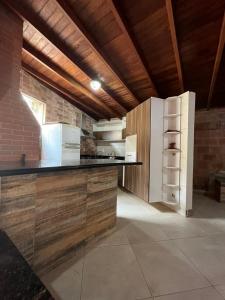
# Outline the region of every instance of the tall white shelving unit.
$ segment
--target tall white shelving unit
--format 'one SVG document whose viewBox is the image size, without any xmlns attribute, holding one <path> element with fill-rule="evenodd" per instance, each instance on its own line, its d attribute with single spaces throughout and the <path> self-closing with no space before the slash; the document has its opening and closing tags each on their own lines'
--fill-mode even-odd
<svg viewBox="0 0 225 300">
<path fill-rule="evenodd" d="M 150 173 L 149 196 L 149 202 L 161 202 L 184 215 L 188 215 L 192 207 L 192 190 L 193 166 L 194 125 L 195 103 L 195 93 L 191 92 L 187 92 L 181 95 L 165 99 L 155 98 L 151 98 L 151 121 L 150 158 Z"/>
<path fill-rule="evenodd" d="M 179 203 L 180 199 L 180 174 L 181 166 L 180 166 L 181 148 L 181 97 L 171 97 L 166 99 L 163 103 L 163 159 L 162 181 L 163 201 L 166 203 L 173 205 Z"/>
</svg>

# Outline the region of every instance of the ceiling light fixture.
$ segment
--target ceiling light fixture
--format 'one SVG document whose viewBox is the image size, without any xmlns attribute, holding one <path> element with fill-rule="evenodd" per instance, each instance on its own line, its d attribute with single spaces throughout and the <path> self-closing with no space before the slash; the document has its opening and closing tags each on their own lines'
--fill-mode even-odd
<svg viewBox="0 0 225 300">
<path fill-rule="evenodd" d="M 101 82 L 97 80 L 92 80 L 90 83 L 90 85 L 92 89 L 97 91 L 98 90 L 101 88 Z"/>
</svg>

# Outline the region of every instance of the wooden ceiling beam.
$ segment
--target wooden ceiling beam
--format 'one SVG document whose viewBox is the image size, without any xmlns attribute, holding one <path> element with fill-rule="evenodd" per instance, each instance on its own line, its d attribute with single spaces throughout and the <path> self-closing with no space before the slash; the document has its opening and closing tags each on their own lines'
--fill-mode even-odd
<svg viewBox="0 0 225 300">
<path fill-rule="evenodd" d="M 33 11 L 28 9 L 24 4 L 26 3 L 20 3 L 19 1 L 9 0 L 3 0 L 4 3 L 12 10 L 22 19 L 28 22 L 38 31 L 55 47 L 75 65 L 79 70 L 81 72 L 87 77 L 91 80 L 95 77 L 95 76 L 88 71 L 82 63 L 83 62 L 79 62 L 79 59 L 75 53 L 70 47 L 65 44 L 63 40 L 59 39 L 58 35 L 50 28 L 49 28 L 43 20 Z M 109 106 L 107 110 L 111 110 L 111 115 L 115 117 L 115 113 Z M 114 101 L 118 102 L 113 98 L 107 93 L 111 99 L 113 101 Z"/>
<path fill-rule="evenodd" d="M 108 114 L 114 112 L 114 115 L 118 115 L 123 116 L 126 112 L 121 107 L 122 113 L 118 113 L 118 111 L 114 111 L 113 109 L 109 110 L 107 106 L 97 97 L 77 81 L 69 74 L 51 60 L 41 52 L 28 43 L 27 41 L 23 40 L 23 49 L 36 60 L 37 60 L 43 65 L 51 71 L 53 72 L 67 82 L 77 90 L 86 96 L 91 99 Z"/>
<path fill-rule="evenodd" d="M 212 76 L 210 86 L 208 98 L 207 109 L 209 109 L 211 105 L 211 102 L 214 89 L 216 81 L 218 74 L 221 61 L 223 53 L 225 42 L 225 11 L 224 13 L 221 28 L 220 33 L 218 45 L 216 54 L 215 59 Z"/>
<path fill-rule="evenodd" d="M 28 73 L 46 85 L 53 90 L 61 94 L 59 95 L 64 95 L 64 99 L 66 96 L 66 100 L 70 100 L 69 102 L 77 106 L 77 107 L 96 119 L 107 118 L 107 116 L 106 116 L 91 108 L 91 107 L 76 99 L 74 95 L 61 87 L 47 77 L 42 74 L 34 69 L 28 65 L 26 63 L 22 62 L 22 68 Z"/>
<path fill-rule="evenodd" d="M 113 66 L 109 59 L 98 45 L 96 42 L 82 23 L 76 14 L 73 9 L 66 0 L 55 0 L 58 5 L 67 17 L 74 25 L 75 27 L 80 33 L 89 45 L 93 51 L 100 59 L 108 69 L 113 75 L 127 91 L 138 106 L 140 102 L 133 93 L 128 86 L 122 77 L 118 70 L 115 69 L 115 66 Z"/>
<path fill-rule="evenodd" d="M 119 25 L 126 39 L 128 44 L 137 58 L 147 78 L 148 78 L 149 84 L 153 91 L 153 94 L 150 96 L 158 96 L 158 93 L 154 84 L 152 80 L 151 75 L 149 71 L 146 67 L 146 64 L 140 50 L 131 33 L 128 26 L 116 1 L 114 0 L 108 0 L 111 10 Z"/>
<path fill-rule="evenodd" d="M 172 0 L 166 0 L 166 7 L 169 25 L 169 28 L 171 36 L 172 44 L 174 52 L 175 59 L 178 76 L 179 84 L 181 93 L 182 92 L 184 92 L 184 87 L 182 70 L 180 56 L 178 46 L 176 31 L 174 17 L 173 11 Z"/>
</svg>

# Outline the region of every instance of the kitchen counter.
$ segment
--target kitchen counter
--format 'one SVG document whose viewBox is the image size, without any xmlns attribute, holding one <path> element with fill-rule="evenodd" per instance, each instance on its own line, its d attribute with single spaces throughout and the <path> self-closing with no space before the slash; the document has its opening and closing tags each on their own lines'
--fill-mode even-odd
<svg viewBox="0 0 225 300">
<path fill-rule="evenodd" d="M 0 176 L 6 176 L 17 175 L 37 173 L 50 172 L 62 171 L 67 170 L 86 169 L 100 167 L 113 166 L 140 165 L 143 163 L 139 162 L 132 162 L 120 160 L 110 159 L 82 159 L 78 160 L 74 160 L 61 162 L 45 161 L 36 161 L 38 162 L 29 161 L 24 164 L 17 162 L 0 162 Z"/>
<path fill-rule="evenodd" d="M 134 165 L 138 168 L 141 163 L 104 159 L 82 159 L 78 161 L 69 161 L 61 163 L 41 161 L 37 162 L 28 162 L 24 165 L 12 163 L 0 164 L 0 229 L 5 231 L 35 272 L 39 275 L 47 272 L 66 261 L 92 240 L 105 234 L 116 225 L 116 217 L 118 182 L 118 166 Z"/>
</svg>

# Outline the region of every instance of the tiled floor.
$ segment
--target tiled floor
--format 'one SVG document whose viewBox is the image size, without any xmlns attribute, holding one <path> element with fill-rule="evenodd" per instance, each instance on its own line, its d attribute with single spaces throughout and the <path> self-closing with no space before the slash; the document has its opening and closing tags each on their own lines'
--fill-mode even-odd
<svg viewBox="0 0 225 300">
<path fill-rule="evenodd" d="M 194 204 L 195 209 L 193 218 L 185 218 L 162 207 L 149 205 L 130 194 L 119 191 L 118 204 L 118 220 L 116 228 L 106 237 L 85 248 L 79 258 L 75 258 L 42 278 L 43 281 L 57 299 L 74 300 L 148 300 L 152 299 L 163 300 L 220 300 L 225 299 L 225 204 L 221 204 L 201 195 L 195 195 Z"/>
</svg>

